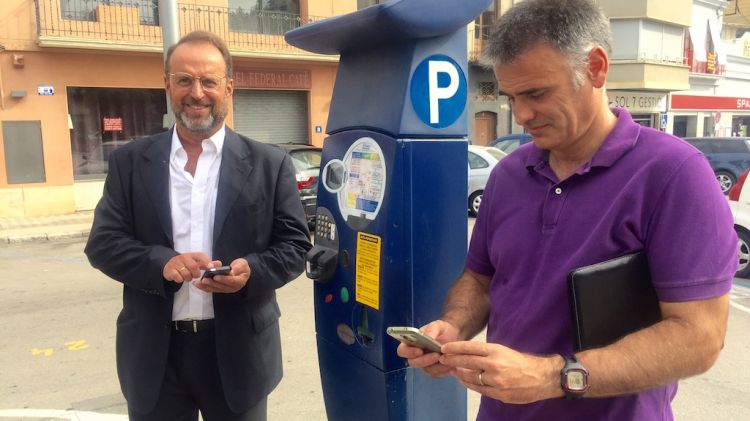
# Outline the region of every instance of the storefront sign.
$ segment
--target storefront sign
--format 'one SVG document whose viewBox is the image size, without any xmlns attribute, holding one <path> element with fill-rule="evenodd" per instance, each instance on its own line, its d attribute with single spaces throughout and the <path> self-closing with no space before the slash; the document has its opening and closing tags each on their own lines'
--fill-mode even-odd
<svg viewBox="0 0 750 421">
<path fill-rule="evenodd" d="M 285 89 L 310 89 L 311 85 L 311 78 L 309 70 L 289 70 L 267 69 L 236 69 L 233 76 L 235 88 Z"/>
<path fill-rule="evenodd" d="M 666 94 L 634 91 L 608 91 L 607 93 L 610 107 L 617 107 L 626 108 L 632 113 L 645 113 L 650 114 L 667 112 L 667 98 Z"/>
<path fill-rule="evenodd" d="M 121 117 L 103 117 L 103 131 L 123 131 L 123 122 Z"/>
<path fill-rule="evenodd" d="M 750 97 L 722 97 L 706 96 L 684 95 L 671 95 L 671 109 L 675 110 L 679 109 L 688 110 L 746 110 L 750 111 Z"/>
</svg>

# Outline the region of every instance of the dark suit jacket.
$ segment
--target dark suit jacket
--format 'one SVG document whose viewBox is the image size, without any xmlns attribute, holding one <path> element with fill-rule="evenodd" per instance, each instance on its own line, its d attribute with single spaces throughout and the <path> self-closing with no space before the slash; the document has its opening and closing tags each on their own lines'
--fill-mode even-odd
<svg viewBox="0 0 750 421">
<path fill-rule="evenodd" d="M 227 128 L 220 169 L 213 238 L 213 258 L 228 264 L 239 256 L 248 259 L 252 273 L 247 285 L 235 294 L 213 294 L 216 344 L 219 369 L 226 398 L 230 409 L 243 412 L 271 392 L 283 376 L 278 319 L 280 314 L 274 291 L 296 277 L 303 270 L 305 253 L 310 247 L 307 227 L 290 158 L 282 150 L 240 136 Z M 171 332 L 170 326 L 174 294 L 181 285 L 163 279 L 162 270 L 168 260 L 178 254 L 173 248 L 169 184 L 169 157 L 172 133 L 168 131 L 130 143 L 112 153 L 102 198 L 97 206 L 92 228 L 85 251 L 92 265 L 110 277 L 123 283 L 123 308 L 117 320 L 117 369 L 122 390 L 130 406 L 139 412 L 149 412 L 156 403 L 165 371 Z"/>
</svg>

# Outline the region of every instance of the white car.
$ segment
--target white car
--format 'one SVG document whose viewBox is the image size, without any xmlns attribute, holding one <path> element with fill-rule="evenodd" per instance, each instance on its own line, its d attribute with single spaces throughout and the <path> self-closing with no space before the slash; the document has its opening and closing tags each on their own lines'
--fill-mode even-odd
<svg viewBox="0 0 750 421">
<path fill-rule="evenodd" d="M 474 145 L 468 145 L 468 211 L 471 216 L 476 216 L 481 204 L 483 192 L 491 171 L 498 162 L 507 155 L 506 153 L 496 148 Z"/>
<path fill-rule="evenodd" d="M 738 236 L 739 262 L 736 277 L 750 278 L 750 183 L 745 183 L 749 170 L 741 174 L 736 183 L 730 190 L 728 194 L 728 202 L 734 218 L 734 225 Z"/>
</svg>

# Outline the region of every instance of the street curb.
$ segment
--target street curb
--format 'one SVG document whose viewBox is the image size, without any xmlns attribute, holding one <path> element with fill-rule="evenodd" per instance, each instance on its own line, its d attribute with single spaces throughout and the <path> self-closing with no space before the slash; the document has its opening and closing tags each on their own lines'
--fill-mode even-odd
<svg viewBox="0 0 750 421">
<path fill-rule="evenodd" d="M 42 241 L 52 241 L 82 238 L 87 238 L 90 231 L 74 231 L 72 232 L 48 233 L 22 234 L 23 235 L 12 235 L 0 236 L 0 243 L 15 244 Z"/>
</svg>

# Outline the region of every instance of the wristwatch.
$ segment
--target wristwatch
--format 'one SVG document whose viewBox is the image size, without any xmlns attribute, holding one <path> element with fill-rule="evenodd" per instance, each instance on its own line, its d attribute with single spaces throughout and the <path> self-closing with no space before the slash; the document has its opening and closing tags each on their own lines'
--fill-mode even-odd
<svg viewBox="0 0 750 421">
<path fill-rule="evenodd" d="M 570 354 L 559 354 L 565 359 L 565 364 L 560 373 L 561 377 L 561 386 L 567 399 L 581 399 L 585 393 L 589 389 L 588 376 L 588 370 L 579 362 L 578 362 L 575 356 Z"/>
</svg>

